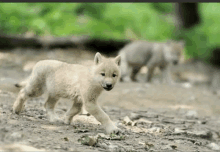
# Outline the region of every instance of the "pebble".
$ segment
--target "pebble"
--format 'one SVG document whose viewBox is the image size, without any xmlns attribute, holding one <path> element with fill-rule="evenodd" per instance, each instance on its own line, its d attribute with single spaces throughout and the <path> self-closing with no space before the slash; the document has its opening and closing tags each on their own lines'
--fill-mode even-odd
<svg viewBox="0 0 220 152">
<path fill-rule="evenodd" d="M 176 135 L 182 134 L 187 132 L 183 130 L 178 128 L 176 128 L 175 127 L 173 135 L 174 134 L 178 134 Z"/>
<path fill-rule="evenodd" d="M 11 140 L 14 141 L 16 141 L 21 140 L 24 136 L 24 134 L 17 132 L 15 132 L 11 134 L 7 137 Z"/>
<path fill-rule="evenodd" d="M 84 145 L 94 146 L 97 142 L 97 138 L 93 137 L 95 136 L 91 136 L 85 135 L 87 136 L 82 136 L 78 141 L 82 142 L 80 143 Z"/>
<path fill-rule="evenodd" d="M 68 141 L 70 140 L 66 137 L 64 137 L 65 142 L 66 141 Z"/>
<path fill-rule="evenodd" d="M 170 145 L 166 145 L 160 148 L 163 150 L 173 150 L 173 149 Z"/>
<path fill-rule="evenodd" d="M 119 148 L 118 147 L 117 145 L 114 145 L 110 143 L 110 145 L 108 147 L 110 151 L 115 151 Z"/>
<path fill-rule="evenodd" d="M 182 87 L 187 88 L 192 88 L 192 84 L 188 82 L 182 84 L 181 83 Z"/>
<path fill-rule="evenodd" d="M 195 136 L 193 137 L 198 137 L 206 139 L 212 139 L 212 138 L 213 135 L 211 131 L 192 131 L 194 132 L 187 131 L 187 134 L 190 135 Z"/>
<path fill-rule="evenodd" d="M 210 149 L 215 150 L 220 150 L 219 144 L 218 146 L 216 143 L 211 143 L 207 145 Z"/>
<path fill-rule="evenodd" d="M 157 127 L 153 127 L 149 129 L 148 129 L 151 133 L 155 132 L 156 133 L 160 133 L 161 132 L 161 128 Z"/>
<path fill-rule="evenodd" d="M 191 110 L 187 112 L 186 115 L 187 118 L 197 118 L 198 116 L 198 115 L 197 111 L 193 110 Z"/>
</svg>

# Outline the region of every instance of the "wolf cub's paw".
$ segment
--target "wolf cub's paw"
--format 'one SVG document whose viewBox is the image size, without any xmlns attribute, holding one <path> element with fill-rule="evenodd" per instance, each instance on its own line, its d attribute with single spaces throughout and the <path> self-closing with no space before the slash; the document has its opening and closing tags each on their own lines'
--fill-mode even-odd
<svg viewBox="0 0 220 152">
<path fill-rule="evenodd" d="M 18 114 L 20 114 L 23 110 L 24 112 L 25 107 L 26 106 L 15 103 L 13 106 L 13 113 Z"/>
<path fill-rule="evenodd" d="M 118 134 L 122 133 L 122 130 L 114 125 L 111 125 L 107 127 L 106 130 L 107 134 Z"/>
<path fill-rule="evenodd" d="M 69 125 L 71 124 L 71 121 L 67 119 L 65 119 L 64 122 L 64 124 Z"/>
<path fill-rule="evenodd" d="M 121 129 L 116 127 L 116 129 L 112 130 L 110 134 L 114 134 L 118 135 L 122 133 L 122 130 Z"/>
</svg>

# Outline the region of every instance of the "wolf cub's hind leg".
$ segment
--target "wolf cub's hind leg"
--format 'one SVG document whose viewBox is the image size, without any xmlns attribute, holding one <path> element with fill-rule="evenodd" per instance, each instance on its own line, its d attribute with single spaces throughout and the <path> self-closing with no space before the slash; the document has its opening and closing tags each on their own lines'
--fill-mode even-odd
<svg viewBox="0 0 220 152">
<path fill-rule="evenodd" d="M 162 70 L 162 82 L 166 84 L 166 83 L 170 85 L 175 85 L 176 84 L 173 80 L 171 74 L 170 66 L 168 65 L 160 70 Z"/>
<path fill-rule="evenodd" d="M 55 122 L 60 120 L 56 117 L 56 116 L 54 112 L 54 109 L 56 104 L 59 99 L 59 98 L 54 97 L 50 95 L 49 95 L 47 100 L 44 105 L 45 108 L 47 113 L 48 118 L 50 122 Z"/>
<path fill-rule="evenodd" d="M 66 124 L 70 124 L 73 117 L 81 111 L 83 104 L 82 97 L 79 95 L 75 97 L 73 101 L 74 102 L 72 106 L 67 112 L 66 114 L 64 123 Z"/>
<path fill-rule="evenodd" d="M 28 97 L 26 92 L 25 91 L 24 87 L 23 89 L 21 89 L 15 102 L 14 101 L 13 110 L 14 113 L 19 114 L 24 108 L 24 104 Z"/>
<path fill-rule="evenodd" d="M 151 82 L 152 77 L 154 72 L 154 70 L 156 66 L 156 64 L 154 60 L 157 60 L 155 58 L 151 58 L 150 60 L 146 65 L 148 69 L 146 78 L 146 82 Z"/>
<path fill-rule="evenodd" d="M 16 97 L 16 101 L 14 103 L 13 108 L 13 112 L 17 114 L 18 114 L 24 109 L 24 105 L 25 101 L 29 98 L 41 96 L 43 94 L 43 90 L 41 84 L 38 83 L 37 79 L 32 78 L 30 82 L 27 82 L 27 85 L 22 89 L 20 91 L 17 98 Z"/>
<path fill-rule="evenodd" d="M 137 77 L 136 79 L 137 76 L 137 73 L 140 71 L 141 67 L 133 67 L 132 70 L 131 77 L 132 81 L 136 82 L 137 81 Z"/>
</svg>

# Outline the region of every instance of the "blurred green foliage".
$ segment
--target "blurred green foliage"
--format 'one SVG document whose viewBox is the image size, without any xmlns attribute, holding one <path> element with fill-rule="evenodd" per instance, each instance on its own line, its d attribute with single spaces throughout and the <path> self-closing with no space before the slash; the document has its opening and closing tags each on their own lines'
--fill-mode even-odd
<svg viewBox="0 0 220 152">
<path fill-rule="evenodd" d="M 197 57 L 208 61 L 212 54 L 210 50 L 212 50 L 216 47 L 220 47 L 220 40 L 219 42 L 220 36 L 220 19 L 219 21 L 220 13 L 220 3 L 200 3 L 199 6 L 199 10 L 201 18 L 201 24 L 198 25 L 188 30 L 182 30 L 182 36 L 186 42 L 186 46 L 185 50 L 187 55 L 193 57 Z"/>
<path fill-rule="evenodd" d="M 174 25 L 164 19 L 163 14 L 173 12 L 172 4 L 168 3 L 1 3 L 0 6 L 0 28 L 4 33 L 17 34 L 21 34 L 27 31 L 31 31 L 38 35 L 51 34 L 51 35 L 60 36 L 73 34 L 76 35 L 87 34 L 96 37 L 123 39 L 128 38 L 129 32 L 137 39 L 164 40 L 171 37 L 174 29 Z"/>
<path fill-rule="evenodd" d="M 92 37 L 120 39 L 138 39 L 156 41 L 164 41 L 168 39 L 175 39 L 175 28 L 173 16 L 174 10 L 172 3 L 0 3 L 0 30 L 6 34 L 22 34 L 28 31 L 32 31 L 37 35 L 52 35 L 56 36 L 75 35 L 89 35 Z M 210 52 L 206 51 L 220 44 L 219 38 L 220 32 L 220 3 L 200 3 L 199 8 L 202 20 L 201 24 L 189 30 L 184 30 L 181 32 L 183 37 L 186 42 L 186 55 L 195 57 L 199 56 L 202 58 L 206 58 L 210 56 Z"/>
</svg>

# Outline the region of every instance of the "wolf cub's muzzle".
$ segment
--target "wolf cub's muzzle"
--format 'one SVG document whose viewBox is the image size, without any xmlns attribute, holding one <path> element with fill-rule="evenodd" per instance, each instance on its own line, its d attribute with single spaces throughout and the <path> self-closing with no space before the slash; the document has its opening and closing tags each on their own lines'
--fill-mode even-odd
<svg viewBox="0 0 220 152">
<path fill-rule="evenodd" d="M 178 60 L 174 60 L 173 63 L 175 65 L 179 64 L 178 63 Z"/>
<path fill-rule="evenodd" d="M 113 85 L 111 84 L 106 84 L 103 88 L 108 91 L 110 91 L 113 87 Z"/>
</svg>

